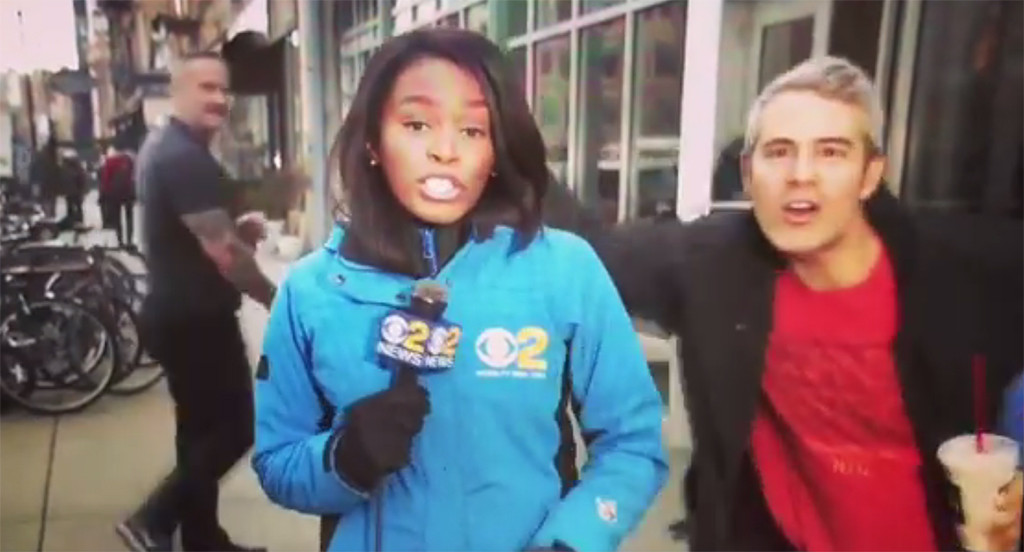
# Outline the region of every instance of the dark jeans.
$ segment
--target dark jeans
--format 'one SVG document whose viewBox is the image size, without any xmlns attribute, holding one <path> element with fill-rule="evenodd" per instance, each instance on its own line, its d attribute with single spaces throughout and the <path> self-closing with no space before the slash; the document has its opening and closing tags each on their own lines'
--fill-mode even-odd
<svg viewBox="0 0 1024 552">
<path fill-rule="evenodd" d="M 251 372 L 237 317 L 234 312 L 169 320 L 144 307 L 142 320 L 144 344 L 164 368 L 175 405 L 177 466 L 148 498 L 136 515 L 152 529 L 170 533 L 180 524 L 182 543 L 186 550 L 222 550 L 229 541 L 219 524 L 217 514 L 219 481 L 246 453 L 253 443 L 253 404 Z"/>
<path fill-rule="evenodd" d="M 111 206 L 114 224 L 114 228 L 117 236 L 118 244 L 122 246 L 133 243 L 134 221 L 134 202 L 128 201 L 115 203 Z"/>
<path fill-rule="evenodd" d="M 65 197 L 67 209 L 66 217 L 70 224 L 78 224 L 82 223 L 84 219 L 83 206 L 83 200 L 82 196 L 74 195 L 70 195 Z"/>
</svg>

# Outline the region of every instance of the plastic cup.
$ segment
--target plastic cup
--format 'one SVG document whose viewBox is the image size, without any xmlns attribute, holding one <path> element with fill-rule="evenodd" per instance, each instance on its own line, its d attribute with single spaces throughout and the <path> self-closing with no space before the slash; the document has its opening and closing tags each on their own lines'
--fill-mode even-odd
<svg viewBox="0 0 1024 552">
<path fill-rule="evenodd" d="M 950 481 L 960 490 L 960 504 L 964 522 L 960 529 L 960 536 L 965 549 L 978 551 L 994 549 L 988 541 L 988 533 L 999 520 L 996 502 L 999 493 L 1016 475 L 1019 457 L 1019 446 L 1013 439 L 993 434 L 984 434 L 984 451 L 978 452 L 975 435 L 968 434 L 949 439 L 938 448 L 937 457 L 944 466 Z"/>
</svg>

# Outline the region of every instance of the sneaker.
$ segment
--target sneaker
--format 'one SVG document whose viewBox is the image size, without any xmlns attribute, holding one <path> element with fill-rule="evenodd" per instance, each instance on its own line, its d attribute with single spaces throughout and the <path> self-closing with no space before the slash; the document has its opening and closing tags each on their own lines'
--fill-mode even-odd
<svg viewBox="0 0 1024 552">
<path fill-rule="evenodd" d="M 173 539 L 171 534 L 166 534 L 145 526 L 146 525 L 133 518 L 129 518 L 116 526 L 115 531 L 127 547 L 134 552 L 171 552 L 173 548 Z"/>
<path fill-rule="evenodd" d="M 677 541 L 687 541 L 689 537 L 689 524 L 687 519 L 682 519 L 671 524 L 668 529 L 673 539 Z"/>
</svg>

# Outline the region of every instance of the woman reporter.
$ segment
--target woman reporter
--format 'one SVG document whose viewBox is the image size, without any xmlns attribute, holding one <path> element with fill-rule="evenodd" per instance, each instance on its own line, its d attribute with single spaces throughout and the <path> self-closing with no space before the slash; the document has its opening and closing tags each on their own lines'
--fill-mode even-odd
<svg viewBox="0 0 1024 552">
<path fill-rule="evenodd" d="M 453 29 L 426 29 L 399 36 L 385 44 L 371 59 L 338 139 L 342 186 L 348 221 L 323 248 L 298 261 L 279 292 L 268 325 L 256 386 L 256 443 L 252 464 L 267 495 L 276 503 L 304 513 L 341 516 L 328 549 L 502 550 L 545 549 L 612 551 L 638 523 L 664 483 L 667 471 L 661 443 L 662 405 L 630 321 L 606 271 L 584 240 L 543 226 L 541 207 L 548 179 L 543 143 L 519 84 L 498 48 L 479 34 Z M 395 377 L 377 353 L 396 336 L 382 320 L 409 307 L 411 291 L 422 278 L 441 282 L 449 292 L 444 318 L 453 355 L 451 368 Z M 577 474 L 569 408 L 576 410 L 589 455 L 581 477 Z"/>
</svg>

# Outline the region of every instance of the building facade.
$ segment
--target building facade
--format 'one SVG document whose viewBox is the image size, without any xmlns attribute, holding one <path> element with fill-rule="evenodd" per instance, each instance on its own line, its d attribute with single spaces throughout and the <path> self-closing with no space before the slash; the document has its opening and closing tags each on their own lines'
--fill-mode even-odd
<svg viewBox="0 0 1024 552">
<path fill-rule="evenodd" d="M 325 2 L 285 0 L 313 16 L 295 18 L 302 41 L 297 45 L 302 64 L 300 86 L 317 86 L 322 108 L 313 108 L 324 123 L 313 134 L 298 128 L 295 141 L 330 143 L 350 103 L 369 57 L 387 37 L 425 26 L 456 26 L 484 33 L 505 48 L 521 75 L 531 107 L 547 145 L 547 157 L 552 170 L 609 221 L 622 221 L 674 211 L 685 220 L 716 210 L 747 207 L 738 172 L 729 160 L 745 128 L 747 109 L 761 87 L 775 76 L 812 55 L 831 54 L 847 57 L 867 70 L 877 81 L 887 120 L 883 147 L 891 162 L 885 181 L 911 208 L 957 210 L 1018 218 L 1022 215 L 1022 107 L 1024 103 L 1024 3 L 995 0 L 952 0 L 941 2 L 818 0 L 365 0 Z M 334 185 L 316 187 L 306 203 L 307 218 L 320 221 L 309 235 L 313 243 L 327 231 Z M 311 36 L 301 27 L 310 21 L 320 29 Z M 310 98 L 302 89 L 291 98 Z"/>
<path fill-rule="evenodd" d="M 163 124 L 170 113 L 168 84 L 170 67 L 174 60 L 183 53 L 215 48 L 225 40 L 228 29 L 249 0 L 86 0 L 87 27 L 92 30 L 89 48 L 89 68 L 96 87 L 93 92 L 96 138 L 105 144 L 117 142 L 120 146 L 133 149 L 139 146 L 148 129 Z"/>
</svg>

